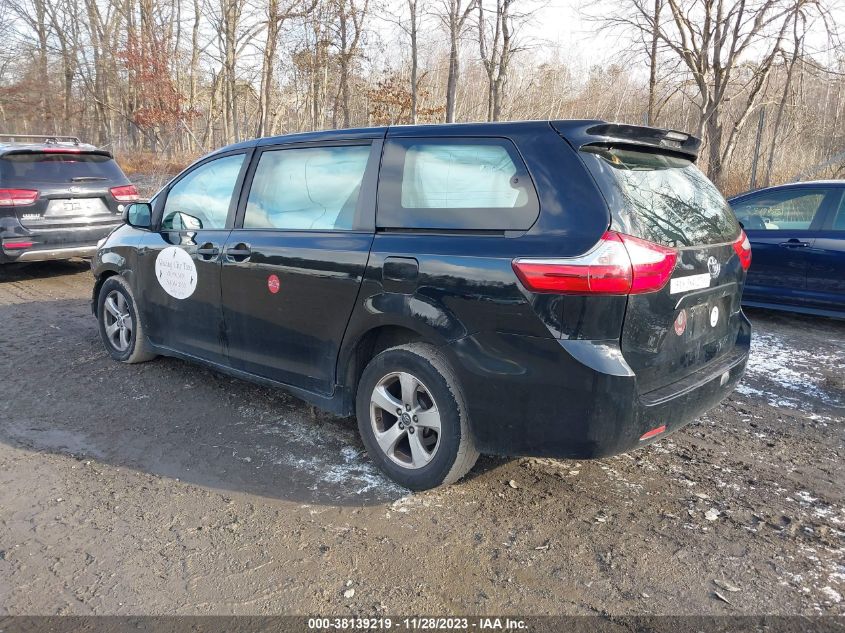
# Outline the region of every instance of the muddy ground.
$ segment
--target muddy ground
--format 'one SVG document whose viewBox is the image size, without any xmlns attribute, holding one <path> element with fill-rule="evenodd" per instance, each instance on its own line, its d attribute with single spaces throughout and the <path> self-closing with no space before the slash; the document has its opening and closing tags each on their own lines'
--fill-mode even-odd
<svg viewBox="0 0 845 633">
<path fill-rule="evenodd" d="M 351 420 L 332 418 L 283 393 L 238 381 L 170 358 L 129 367 L 111 361 L 103 350 L 88 303 L 92 279 L 85 262 L 42 264 L 1 269 L 0 280 L 0 614 L 446 614 L 845 614 L 845 322 L 751 311 L 755 330 L 752 362 L 739 391 L 696 423 L 645 450 L 594 462 L 483 458 L 467 479 L 449 488 L 416 495 L 390 484 L 370 466 Z"/>
</svg>

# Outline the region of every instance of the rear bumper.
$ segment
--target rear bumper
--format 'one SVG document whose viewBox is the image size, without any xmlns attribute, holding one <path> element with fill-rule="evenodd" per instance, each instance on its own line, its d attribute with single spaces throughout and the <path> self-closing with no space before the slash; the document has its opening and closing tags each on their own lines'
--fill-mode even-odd
<svg viewBox="0 0 845 633">
<path fill-rule="evenodd" d="M 63 260 L 73 258 L 92 258 L 95 254 L 97 249 L 96 245 L 90 246 L 66 248 L 30 250 L 24 251 L 15 257 L 12 261 L 21 262 L 45 261 L 54 260 Z"/>
<path fill-rule="evenodd" d="M 640 394 L 637 389 L 636 377 L 624 361 L 616 341 L 571 341 L 498 334 L 468 336 L 450 347 L 465 395 L 474 438 L 481 452 L 513 456 L 538 456 L 586 459 L 622 453 L 660 439 L 693 421 L 729 395 L 743 375 L 750 347 L 750 323 L 744 318 L 733 351 L 695 374 L 651 392 Z M 639 439 L 646 433 L 664 425 L 666 431 L 645 440 Z"/>
<path fill-rule="evenodd" d="M 23 228 L 14 218 L 1 218 L 0 223 L 0 263 L 55 260 L 77 257 L 89 258 L 95 254 L 98 242 L 109 234 L 116 227 L 121 225 L 120 221 L 108 224 L 80 225 L 35 230 Z"/>
</svg>

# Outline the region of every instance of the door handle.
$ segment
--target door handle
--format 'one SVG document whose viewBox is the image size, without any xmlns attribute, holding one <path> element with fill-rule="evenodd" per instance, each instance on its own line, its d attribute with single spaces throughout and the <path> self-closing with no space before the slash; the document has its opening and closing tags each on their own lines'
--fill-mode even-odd
<svg viewBox="0 0 845 633">
<path fill-rule="evenodd" d="M 807 242 L 804 242 L 794 238 L 787 241 L 779 243 L 779 246 L 787 248 L 801 248 L 808 247 L 811 245 Z"/>
<path fill-rule="evenodd" d="M 196 253 L 204 260 L 210 260 L 216 257 L 221 252 L 218 246 L 212 243 L 208 242 L 197 248 Z"/>
<path fill-rule="evenodd" d="M 239 243 L 234 246 L 227 249 L 225 254 L 230 261 L 239 262 L 248 261 L 251 255 L 251 249 L 249 245 L 245 243 Z"/>
</svg>

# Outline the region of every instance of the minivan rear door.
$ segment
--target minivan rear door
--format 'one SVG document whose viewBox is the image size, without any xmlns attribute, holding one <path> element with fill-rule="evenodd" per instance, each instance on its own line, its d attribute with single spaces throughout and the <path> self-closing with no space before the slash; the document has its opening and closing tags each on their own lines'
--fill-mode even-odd
<svg viewBox="0 0 845 633">
<path fill-rule="evenodd" d="M 230 366 L 278 382 L 329 395 L 333 392 L 338 351 L 365 272 L 374 233 L 375 196 L 382 139 L 360 138 L 346 141 L 261 146 L 254 157 L 238 213 L 238 220 L 223 250 L 222 300 Z"/>
<path fill-rule="evenodd" d="M 734 349 L 742 318 L 740 304 L 744 271 L 734 244 L 741 236 L 740 228 L 728 204 L 712 183 L 686 158 L 675 153 L 632 147 L 581 147 L 581 156 L 596 178 L 611 208 L 613 230 L 678 250 L 678 259 L 672 278 L 660 291 L 629 296 L 621 340 L 623 355 L 636 374 L 639 392 L 647 392 L 679 380 L 721 359 L 728 360 Z"/>
</svg>

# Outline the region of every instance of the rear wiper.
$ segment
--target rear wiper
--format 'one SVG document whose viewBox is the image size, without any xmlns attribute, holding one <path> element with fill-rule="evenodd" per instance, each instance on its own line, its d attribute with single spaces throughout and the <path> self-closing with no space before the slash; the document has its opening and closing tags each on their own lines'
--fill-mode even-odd
<svg viewBox="0 0 845 633">
<path fill-rule="evenodd" d="M 69 180 L 72 182 L 83 182 L 104 181 L 108 179 L 104 177 L 84 176 L 74 177 Z"/>
</svg>

